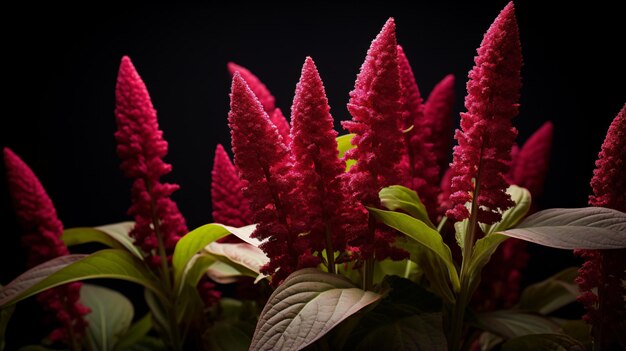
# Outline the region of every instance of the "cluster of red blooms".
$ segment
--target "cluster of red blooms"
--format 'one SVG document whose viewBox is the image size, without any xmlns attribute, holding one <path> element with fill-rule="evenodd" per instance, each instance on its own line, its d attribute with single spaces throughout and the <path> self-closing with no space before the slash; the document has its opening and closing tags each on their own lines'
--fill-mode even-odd
<svg viewBox="0 0 626 351">
<path fill-rule="evenodd" d="M 28 250 L 27 266 L 31 268 L 52 259 L 70 254 L 61 238 L 63 226 L 57 215 L 54 205 L 40 182 L 32 170 L 14 153 L 10 149 L 4 148 L 4 157 L 10 194 L 13 200 L 14 206 L 19 223 L 23 232 L 22 243 Z M 80 340 L 84 335 L 87 323 L 83 317 L 91 311 L 79 303 L 81 283 L 75 282 L 44 291 L 37 296 L 37 300 L 44 308 L 52 313 L 61 325 L 53 330 L 49 337 L 53 341 L 60 341 L 70 345 L 71 339 Z"/>
</svg>

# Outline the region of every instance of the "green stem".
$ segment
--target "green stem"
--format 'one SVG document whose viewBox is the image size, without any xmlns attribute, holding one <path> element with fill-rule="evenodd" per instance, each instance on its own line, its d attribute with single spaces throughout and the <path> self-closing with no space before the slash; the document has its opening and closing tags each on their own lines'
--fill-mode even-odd
<svg viewBox="0 0 626 351">
<path fill-rule="evenodd" d="M 328 223 L 326 223 L 325 237 L 326 243 L 326 253 L 328 264 L 328 271 L 331 273 L 335 274 L 336 272 L 334 253 L 334 252 L 331 235 L 330 231 L 328 227 Z"/>
</svg>

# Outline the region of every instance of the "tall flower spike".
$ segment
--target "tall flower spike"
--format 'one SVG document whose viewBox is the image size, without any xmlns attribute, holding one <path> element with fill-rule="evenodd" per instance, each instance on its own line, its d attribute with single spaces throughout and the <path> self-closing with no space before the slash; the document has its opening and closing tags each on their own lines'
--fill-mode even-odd
<svg viewBox="0 0 626 351">
<path fill-rule="evenodd" d="M 453 115 L 452 117 L 455 96 L 454 91 L 454 87 L 455 79 L 453 75 L 449 74 L 442 79 L 432 90 L 425 104 L 424 111 L 425 124 L 430 128 L 431 135 L 430 139 L 433 143 L 433 149 L 439 166 L 440 174 L 443 174 L 449 165 L 449 157 L 452 144 L 453 126 Z"/>
<path fill-rule="evenodd" d="M 232 77 L 235 72 L 239 72 L 242 77 L 262 105 L 264 110 L 269 116 L 271 121 L 277 128 L 282 138 L 285 145 L 289 145 L 291 141 L 290 134 L 290 126 L 280 109 L 276 108 L 275 103 L 275 98 L 263 82 L 255 75 L 251 71 L 244 67 L 231 62 L 226 65 Z"/>
<path fill-rule="evenodd" d="M 402 89 L 402 116 L 405 142 L 407 151 L 406 156 L 402 162 L 408 173 L 404 185 L 416 191 L 433 219 L 437 217 L 437 198 L 439 191 L 439 172 L 436 157 L 433 151 L 433 144 L 431 138 L 431 131 L 424 118 L 424 107 L 422 103 L 422 99 L 409 62 L 401 46 L 398 46 L 398 55 L 400 78 Z"/>
<path fill-rule="evenodd" d="M 249 199 L 254 221 L 258 224 L 253 236 L 261 240 L 267 240 L 260 246 L 271 260 L 262 269 L 263 273 L 272 275 L 272 283 L 277 286 L 292 272 L 299 268 L 317 265 L 310 253 L 296 251 L 299 231 L 298 218 L 292 215 L 296 206 L 303 203 L 297 191 L 298 187 L 294 182 L 296 178 L 288 174 L 291 163 L 290 156 L 276 128 L 271 122 L 257 99 L 240 74 L 235 73 L 233 77 L 231 96 L 231 110 L 228 116 L 235 162 L 244 183 L 244 195 Z"/>
<path fill-rule="evenodd" d="M 529 138 L 514 156 L 510 172 L 510 177 L 512 183 L 525 188 L 529 190 L 533 199 L 538 199 L 542 194 L 546 175 L 548 170 L 553 134 L 553 126 L 551 122 L 546 122 Z"/>
<path fill-rule="evenodd" d="M 512 125 L 511 121 L 518 113 L 519 94 L 521 87 L 520 72 L 522 61 L 518 29 L 512 1 L 502 11 L 486 33 L 476 56 L 474 68 L 470 71 L 467 86 L 468 94 L 465 100 L 465 106 L 469 112 L 461 113 L 461 130 L 457 130 L 455 134 L 458 144 L 454 149 L 452 167 L 453 173 L 451 201 L 454 207 L 446 214 L 458 221 L 469 217 L 469 210 L 464 206 L 468 202 L 472 202 L 472 209 L 477 211 L 479 222 L 491 224 L 500 220 L 502 212 L 515 204 L 505 190 L 508 185 L 504 176 L 509 171 L 510 153 L 517 131 Z"/>
<path fill-rule="evenodd" d="M 380 207 L 378 193 L 381 188 L 394 184 L 398 184 L 402 176 L 399 165 L 404 146 L 404 142 L 401 126 L 401 90 L 394 19 L 390 18 L 371 45 L 356 81 L 354 90 L 350 94 L 348 109 L 353 117 L 351 121 L 342 122 L 343 126 L 354 135 L 352 143 L 358 147 L 346 152 L 346 159 L 353 159 L 358 162 L 351 167 L 348 174 L 348 188 L 356 200 L 367 206 Z M 353 245 L 357 247 L 364 259 L 374 258 L 381 260 L 387 257 L 400 258 L 403 252 L 395 249 L 390 245 L 395 239 L 393 232 L 368 230 L 353 241 Z"/>
<path fill-rule="evenodd" d="M 317 251 L 327 248 L 331 251 L 344 251 L 346 244 L 344 232 L 355 229 L 350 227 L 347 220 L 356 213 L 342 187 L 341 177 L 345 169 L 345 163 L 338 158 L 336 137 L 337 133 L 333 128 L 333 121 L 322 81 L 313 60 L 307 56 L 303 67 L 300 80 L 297 86 L 292 108 L 292 153 L 295 159 L 294 172 L 300 176 L 300 184 L 307 206 L 302 208 L 302 217 L 307 219 L 306 227 L 311 231 L 307 236 L 310 247 Z"/>
<path fill-rule="evenodd" d="M 235 227 L 242 227 L 253 223 L 252 216 L 248 201 L 243 194 L 243 190 L 244 185 L 238 175 L 235 167 L 230 160 L 228 155 L 222 145 L 218 144 L 216 148 L 212 173 L 212 181 L 211 192 L 213 221 L 219 223 Z"/>
<path fill-rule="evenodd" d="M 30 168 L 14 153 L 10 149 L 4 148 L 4 155 L 10 194 L 13 200 L 14 206 L 19 223 L 23 232 L 22 243 L 29 250 L 27 262 L 28 268 L 33 267 L 57 257 L 70 254 L 61 237 L 63 230 L 63 226 L 57 215 L 53 204 L 39 180 Z M 87 324 L 83 317 L 91 311 L 79 303 L 81 282 L 75 282 L 50 289 L 38 295 L 37 300 L 44 308 L 54 314 L 61 326 L 55 329 L 49 336 L 51 340 L 64 342 L 69 346 L 71 342 L 71 335 L 79 339 L 84 335 Z"/>
<path fill-rule="evenodd" d="M 171 172 L 171 166 L 163 161 L 168 149 L 167 143 L 163 138 L 157 122 L 157 117 L 145 85 L 129 58 L 125 56 L 121 61 L 116 88 L 116 103 L 115 114 L 118 129 L 115 134 L 118 155 L 122 159 L 121 168 L 126 177 L 133 179 L 131 206 L 127 212 L 134 217 L 136 223 L 130 234 L 135 239 L 135 243 L 141 248 L 155 267 L 161 264 L 161 258 L 158 252 L 158 244 L 161 240 L 167 256 L 171 255 L 179 238 L 187 232 L 185 221 L 177 206 L 170 198 L 171 194 L 178 189 L 177 185 L 160 182 L 160 177 Z"/>
<path fill-rule="evenodd" d="M 592 324 L 592 334 L 594 338 L 594 343 L 598 343 L 601 349 L 623 349 L 626 345 L 626 339 L 623 332 L 623 324 L 626 319 L 626 307 L 623 299 L 626 294 L 626 289 L 623 283 L 626 279 L 626 250 L 575 250 L 576 254 L 586 259 L 576 280 L 583 294 L 578 298 L 585 306 L 587 313 L 583 319 Z M 626 103 L 611 124 L 609 128 L 598 158 L 591 182 L 593 193 L 589 199 L 589 205 L 606 207 L 626 212 Z M 597 296 L 592 290 L 597 290 Z"/>
</svg>

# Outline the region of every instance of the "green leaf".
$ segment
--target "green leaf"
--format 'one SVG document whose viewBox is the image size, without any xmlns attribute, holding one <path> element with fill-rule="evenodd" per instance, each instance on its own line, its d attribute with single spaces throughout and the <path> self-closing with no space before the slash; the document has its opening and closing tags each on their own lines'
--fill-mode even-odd
<svg viewBox="0 0 626 351">
<path fill-rule="evenodd" d="M 115 346 L 115 350 L 118 351 L 127 349 L 138 343 L 147 336 L 147 335 L 152 328 L 152 317 L 151 313 L 147 313 L 144 317 L 133 323 L 127 331 L 127 332 L 120 336 Z"/>
<path fill-rule="evenodd" d="M 208 255 L 196 255 L 188 262 L 187 268 L 183 274 L 182 282 L 178 291 L 179 296 L 185 286 L 195 288 L 199 281 L 202 277 L 207 271 L 208 267 L 215 263 L 215 259 Z"/>
<path fill-rule="evenodd" d="M 90 336 L 88 339 L 91 344 L 92 349 L 106 351 L 113 350 L 120 336 L 126 333 L 132 321 L 134 314 L 134 309 L 132 303 L 124 296 L 118 292 L 107 288 L 88 284 L 83 284 L 80 291 L 80 300 L 82 304 L 91 309 L 91 313 L 85 316 L 85 319 L 88 323 L 87 332 Z"/>
<path fill-rule="evenodd" d="M 503 231 L 499 233 L 512 237 L 549 247 L 565 249 L 613 249 L 626 248 L 626 213 L 602 207 L 588 207 L 568 209 L 559 208 L 540 211 L 528 217 L 513 229 Z"/>
<path fill-rule="evenodd" d="M 304 269 L 292 273 L 274 292 L 270 297 L 260 316 L 251 345 L 249 350 L 272 350 L 295 351 L 300 350 L 311 344 L 322 337 L 345 319 L 367 306 L 379 300 L 382 296 L 370 291 L 365 291 L 355 287 L 350 281 L 338 275 L 322 272 L 316 269 Z"/>
<path fill-rule="evenodd" d="M 571 267 L 541 282 L 529 286 L 522 292 L 519 307 L 521 309 L 534 311 L 546 315 L 570 303 L 575 301 L 579 293 L 578 286 L 573 282 L 578 274 L 578 267 Z"/>
<path fill-rule="evenodd" d="M 81 244 L 95 242 L 103 244 L 112 248 L 125 249 L 139 258 L 143 259 L 142 253 L 134 244 L 134 240 L 128 235 L 134 226 L 134 222 L 123 222 L 91 228 L 87 227 L 72 228 L 64 230 L 61 238 L 68 247 Z"/>
<path fill-rule="evenodd" d="M 569 320 L 562 324 L 561 326 L 563 333 L 569 336 L 578 341 L 585 346 L 585 349 L 591 349 L 592 347 L 591 328 L 589 324 L 582 320 Z"/>
<path fill-rule="evenodd" d="M 344 158 L 346 152 L 351 149 L 356 148 L 351 142 L 355 135 L 356 134 L 346 134 L 336 138 L 338 151 L 338 155 L 339 159 Z M 356 163 L 356 161 L 350 159 L 346 161 L 346 173 L 350 168 L 350 167 Z"/>
<path fill-rule="evenodd" d="M 508 341 L 503 344 L 501 350 L 504 351 L 525 351 L 529 350 L 538 351 L 584 351 L 586 350 L 584 346 L 574 339 L 568 336 L 560 334 L 536 334 L 532 335 L 527 335 L 515 338 Z"/>
<path fill-rule="evenodd" d="M 420 220 L 425 223 L 431 228 L 436 230 L 436 228 L 429 218 L 427 210 L 423 204 L 415 191 L 400 185 L 395 185 L 381 189 L 379 193 L 380 200 L 383 206 L 393 211 L 401 210 L 415 218 Z"/>
<path fill-rule="evenodd" d="M 508 239 L 508 237 L 503 235 L 494 233 L 486 236 L 476 241 L 470 258 L 467 270 L 468 282 L 468 294 L 471 296 L 480 283 L 482 270 L 487 263 L 489 262 L 491 257 L 501 243 Z"/>
<path fill-rule="evenodd" d="M 249 349 L 254 329 L 254 325 L 241 321 L 226 320 L 216 322 L 207 332 L 203 337 L 208 340 L 209 350 L 216 351 L 246 351 Z"/>
<path fill-rule="evenodd" d="M 515 311 L 509 310 L 503 310 L 478 314 L 476 317 L 478 326 L 482 329 L 496 334 L 508 339 L 531 334 L 549 334 L 558 332 L 561 328 L 558 324 L 543 316 Z"/>
<path fill-rule="evenodd" d="M 89 255 L 69 255 L 56 258 L 33 268 L 24 273 L 0 290 L 0 308 L 9 305 L 53 287 L 76 281 L 101 278 L 108 278 L 125 280 L 140 284 L 166 299 L 161 290 L 160 285 L 152 274 L 141 260 L 126 251 L 111 249 L 105 249 Z"/>
<path fill-rule="evenodd" d="M 380 210 L 373 208 L 367 208 L 378 220 L 391 227 L 403 233 L 412 239 L 418 244 L 434 255 L 428 257 L 432 266 L 436 266 L 440 265 L 446 267 L 448 271 L 448 278 L 455 292 L 459 292 L 460 284 L 457 271 L 452 259 L 450 248 L 444 243 L 440 234 L 423 222 L 406 214 L 397 212 Z"/>
<path fill-rule="evenodd" d="M 232 266 L 221 261 L 216 261 L 206 269 L 206 273 L 210 279 L 220 284 L 231 284 L 236 282 L 240 277 L 244 275 L 241 271 L 237 269 Z"/>
<path fill-rule="evenodd" d="M 481 228 L 486 235 L 500 231 L 506 230 L 515 226 L 518 222 L 524 218 L 530 209 L 531 205 L 531 194 L 527 189 L 512 184 L 507 190 L 507 192 L 515 203 L 515 206 L 506 210 L 502 215 L 502 219 L 498 222 L 492 225 L 488 225 L 483 223 L 480 223 Z"/>
<path fill-rule="evenodd" d="M 243 274 L 256 277 L 260 274 L 260 270 L 262 266 L 269 262 L 269 259 L 263 251 L 257 247 L 246 243 L 225 243 L 213 242 L 205 247 L 205 251 L 207 252 L 216 258 L 230 265 L 234 265 Z"/>
<path fill-rule="evenodd" d="M 397 277 L 388 277 L 385 282 L 391 288 L 391 292 L 372 310 L 363 317 L 348 340 L 346 350 L 422 350 L 443 351 L 447 350 L 447 344 L 443 329 L 441 309 L 442 305 L 441 300 L 418 285 L 406 279 Z"/>
</svg>

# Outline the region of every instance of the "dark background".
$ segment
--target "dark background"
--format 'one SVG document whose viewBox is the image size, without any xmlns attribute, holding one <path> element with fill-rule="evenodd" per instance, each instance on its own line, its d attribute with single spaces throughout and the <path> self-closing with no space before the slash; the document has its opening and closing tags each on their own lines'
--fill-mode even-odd
<svg viewBox="0 0 626 351">
<path fill-rule="evenodd" d="M 293 8 L 260 4 L 168 6 L 164 4 L 73 8 L 63 6 L 6 8 L 0 21 L 3 53 L 0 146 L 9 146 L 31 166 L 48 191 L 66 227 L 91 226 L 128 220 L 130 182 L 122 177 L 115 152 L 114 87 L 120 56 L 129 54 L 148 87 L 170 150 L 167 160 L 175 169 L 165 180 L 182 185 L 174 197 L 192 229 L 211 220 L 210 179 L 213 153 L 217 143 L 230 145 L 226 120 L 230 82 L 225 63 L 231 60 L 249 68 L 265 82 L 276 97 L 278 106 L 288 113 L 304 57 L 312 55 L 324 80 L 335 119 L 348 119 L 345 104 L 369 44 L 390 15 L 396 18 L 399 42 L 405 49 L 424 97 L 443 76 L 452 72 L 457 78 L 457 112 L 462 111 L 465 79 L 482 36 L 506 2 L 454 3 L 435 1 L 417 4 L 417 10 L 399 6 L 351 2 L 348 8 L 325 8 L 310 2 Z M 541 207 L 573 207 L 586 205 L 594 162 L 609 124 L 626 100 L 624 57 L 618 50 L 626 38 L 620 10 L 598 2 L 578 6 L 571 2 L 546 7 L 543 1 L 519 1 L 516 6 L 524 57 L 521 115 L 516 120 L 522 142 L 547 119 L 555 123 L 553 158 Z M 5 184 L 0 184 L 0 283 L 6 284 L 24 269 L 25 257 Z M 561 268 L 578 262 L 569 252 L 535 248 L 524 282 L 539 280 Z M 18 317 L 11 324 L 9 341 L 16 344 L 40 339 L 41 331 L 19 336 L 34 319 L 26 314 L 38 311 L 30 303 L 21 303 Z"/>
</svg>

